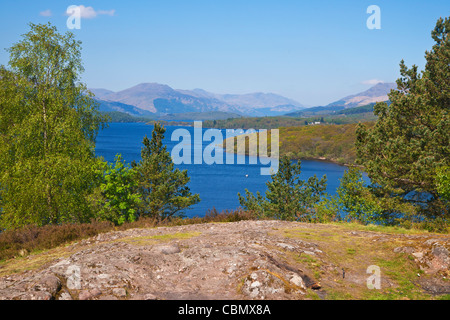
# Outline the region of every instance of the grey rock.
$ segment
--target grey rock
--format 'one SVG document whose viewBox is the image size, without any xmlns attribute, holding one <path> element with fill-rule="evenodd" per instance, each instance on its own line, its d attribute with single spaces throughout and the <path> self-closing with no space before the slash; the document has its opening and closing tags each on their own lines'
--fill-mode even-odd
<svg viewBox="0 0 450 320">
<path fill-rule="evenodd" d="M 432 254 L 444 260 L 448 260 L 449 258 L 449 249 L 448 251 L 445 247 L 439 246 L 434 246 L 432 250 Z"/>
<path fill-rule="evenodd" d="M 114 288 L 113 290 L 113 294 L 118 297 L 122 298 L 127 296 L 127 293 L 125 289 L 123 288 Z"/>
<path fill-rule="evenodd" d="M 178 253 L 180 252 L 180 248 L 176 245 L 167 245 L 169 246 L 164 246 L 160 247 L 160 252 L 167 255 L 172 254 Z"/>
<path fill-rule="evenodd" d="M 303 280 L 299 275 L 295 274 L 290 280 L 290 282 L 299 287 L 303 289 L 306 289 L 306 287 Z"/>
<path fill-rule="evenodd" d="M 89 290 L 84 290 L 80 291 L 78 298 L 80 300 L 89 300 L 93 297 L 92 296 Z"/>
<path fill-rule="evenodd" d="M 410 254 L 414 252 L 415 249 L 412 247 L 408 247 L 408 246 L 406 247 L 398 247 L 394 249 L 394 252 L 397 253 L 406 253 Z"/>
<path fill-rule="evenodd" d="M 50 295 L 54 297 L 58 292 L 61 288 L 61 283 L 58 277 L 57 277 L 53 275 L 47 275 L 42 278 L 39 281 L 33 288 L 37 291 L 45 291 L 49 293 Z"/>
</svg>

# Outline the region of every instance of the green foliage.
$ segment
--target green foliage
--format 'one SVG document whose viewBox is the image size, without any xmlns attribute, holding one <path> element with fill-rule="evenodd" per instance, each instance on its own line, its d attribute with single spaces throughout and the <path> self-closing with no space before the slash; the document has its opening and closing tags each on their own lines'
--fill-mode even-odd
<svg viewBox="0 0 450 320">
<path fill-rule="evenodd" d="M 345 125 L 323 125 L 280 128 L 280 155 L 292 154 L 292 159 L 318 159 L 329 160 L 345 164 L 353 163 L 356 158 L 355 139 L 356 141 L 356 124 L 349 124 Z"/>
<path fill-rule="evenodd" d="M 346 171 L 340 181 L 340 185 L 337 190 L 337 197 L 338 209 L 341 215 L 341 219 L 349 221 L 358 221 L 366 224 L 384 220 L 381 217 L 383 211 L 377 200 L 366 186 L 361 171 L 356 168 L 351 168 Z"/>
<path fill-rule="evenodd" d="M 313 208 L 315 204 L 319 202 L 326 188 L 326 176 L 319 180 L 315 175 L 309 178 L 306 182 L 300 179 L 301 167 L 301 162 L 293 163 L 286 157 L 282 157 L 280 160 L 278 173 L 272 176 L 272 180 L 267 183 L 268 190 L 263 198 L 259 192 L 255 196 L 246 189 L 244 198 L 240 193 L 238 195 L 241 206 L 248 211 L 254 212 L 261 217 L 267 217 L 285 220 L 311 221 L 313 214 Z"/>
<path fill-rule="evenodd" d="M 187 184 L 190 180 L 187 174 L 187 170 L 180 171 L 174 168 L 174 164 L 166 146 L 163 145 L 165 129 L 161 124 L 155 122 L 151 140 L 146 136 L 143 141 L 144 146 L 141 152 L 141 160 L 138 164 L 134 163 L 133 166 L 136 172 L 135 177 L 138 184 L 137 189 L 142 198 L 143 203 L 139 211 L 139 216 L 148 217 L 154 217 L 160 219 L 170 218 L 176 216 L 183 216 L 184 210 L 200 201 L 199 194 L 191 194 Z"/>
<path fill-rule="evenodd" d="M 439 168 L 437 169 L 436 180 L 437 191 L 441 197 L 447 201 L 450 201 L 450 166 L 445 166 L 447 167 Z"/>
<path fill-rule="evenodd" d="M 354 163 L 356 156 L 355 142 L 357 124 L 348 124 L 346 125 L 323 125 L 292 127 L 283 127 L 279 129 L 279 135 L 280 139 L 279 143 L 280 149 L 279 151 L 281 156 L 287 156 L 291 159 L 317 159 L 334 161 L 343 164 L 350 164 Z M 248 134 L 249 139 L 259 144 L 258 133 Z M 239 153 L 244 151 L 237 149 L 237 142 L 234 138 L 235 152 Z M 268 146 L 271 146 L 270 141 L 268 141 Z M 248 153 L 248 147 L 244 152 Z M 268 134 L 272 133 L 269 129 Z M 373 124 L 368 124 L 369 127 Z"/>
<path fill-rule="evenodd" d="M 314 205 L 314 213 L 311 217 L 311 222 L 316 223 L 329 223 L 340 219 L 338 205 L 336 197 L 332 197 L 328 198 L 324 196 L 321 200 Z"/>
<path fill-rule="evenodd" d="M 373 111 L 374 103 L 368 105 L 350 108 L 338 111 L 337 113 L 340 114 L 350 115 L 354 114 L 369 113 L 373 113 Z"/>
<path fill-rule="evenodd" d="M 88 197 L 95 187 L 95 172 L 94 143 L 97 132 L 105 120 L 98 112 L 98 106 L 84 85 L 78 81 L 83 69 L 80 56 L 80 42 L 76 41 L 71 33 L 62 36 L 52 25 L 40 25 L 30 24 L 32 30 L 24 35 L 22 40 L 8 49 L 10 55 L 9 70 L 1 65 L 0 70 L 0 228 L 14 228 L 29 224 L 42 225 L 69 222 L 87 222 L 92 218 Z"/>
<path fill-rule="evenodd" d="M 391 106 L 384 103 L 377 103 L 374 110 L 378 118 L 374 128 L 366 128 L 363 124 L 357 129 L 357 150 L 358 162 L 363 165 L 373 183 L 383 189 L 383 194 L 395 198 L 400 198 L 404 202 L 415 203 L 420 215 L 425 218 L 449 218 L 449 204 L 439 194 L 439 178 L 436 180 L 436 169 L 448 166 L 450 157 L 450 116 L 449 112 L 450 100 L 450 18 L 440 18 L 431 34 L 435 43 L 431 51 L 426 52 L 426 63 L 425 70 L 419 75 L 417 66 L 413 65 L 409 70 L 403 60 L 400 65 L 401 78 L 397 80 L 397 90 L 393 90 L 389 95 Z"/>
<path fill-rule="evenodd" d="M 309 123 L 320 122 L 323 124 L 353 124 L 361 122 L 368 122 L 375 121 L 376 117 L 372 111 L 373 107 L 371 106 L 361 106 L 363 107 L 345 109 L 349 111 L 337 112 L 330 110 L 320 114 L 306 114 L 300 117 L 280 116 L 254 117 L 236 118 L 232 118 L 224 120 L 208 120 L 204 121 L 204 127 L 224 129 L 274 129 L 284 127 L 291 127 L 308 126 Z"/>
<path fill-rule="evenodd" d="M 102 177 L 102 181 L 100 185 L 101 195 L 99 202 L 100 206 L 97 218 L 100 220 L 106 220 L 112 222 L 117 225 L 121 225 L 126 222 L 132 222 L 136 220 L 138 208 L 141 202 L 140 195 L 135 192 L 137 184 L 134 179 L 135 173 L 134 169 L 128 167 L 122 160 L 121 155 L 116 155 L 114 164 L 106 164 L 106 169 Z"/>
<path fill-rule="evenodd" d="M 391 197 L 390 195 L 383 193 L 383 189 L 372 186 L 367 186 L 363 178 L 361 169 L 352 167 L 346 171 L 341 179 L 335 196 L 324 198 L 315 206 L 317 222 L 325 222 L 338 221 L 355 222 L 364 224 L 399 225 L 409 228 L 415 227 L 422 228 L 417 219 L 413 218 L 418 214 L 416 208 L 411 204 L 402 202 L 399 198 Z M 433 224 L 427 227 L 430 231 L 443 230 L 440 226 Z"/>
</svg>

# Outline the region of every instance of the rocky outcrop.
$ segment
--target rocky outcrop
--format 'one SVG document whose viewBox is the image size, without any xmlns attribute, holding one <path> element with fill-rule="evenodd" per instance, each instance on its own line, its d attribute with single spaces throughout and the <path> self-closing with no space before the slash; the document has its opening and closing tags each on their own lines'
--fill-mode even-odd
<svg viewBox="0 0 450 320">
<path fill-rule="evenodd" d="M 45 260 L 42 264 L 27 271 L 7 274 L 0 278 L 0 299 L 48 300 L 52 299 L 67 300 L 75 299 L 86 300 L 113 300 L 136 299 L 140 300 L 177 299 L 306 299 L 313 297 L 325 298 L 330 292 L 356 286 L 366 291 L 366 270 L 368 263 L 362 258 L 350 262 L 341 259 L 331 245 L 337 245 L 336 250 L 341 250 L 353 260 L 353 252 L 344 248 L 346 242 L 341 242 L 334 237 L 342 235 L 348 243 L 366 244 L 371 247 L 384 245 L 393 236 L 374 233 L 348 232 L 335 227 L 278 221 L 242 221 L 234 223 L 219 223 L 148 229 L 136 229 L 102 234 L 59 249 L 57 257 Z M 391 249 L 391 254 L 411 254 L 427 274 L 438 275 L 435 279 L 445 277 L 449 267 L 449 237 L 434 239 L 423 238 L 409 239 L 404 236 L 402 243 L 410 240 L 411 244 Z M 432 286 L 436 294 L 444 294 L 449 287 L 444 280 L 444 285 L 428 282 L 423 284 Z M 51 251 L 20 259 L 29 262 L 55 254 Z M 391 280 L 385 278 L 383 284 L 395 285 Z M 7 267 L 7 263 L 0 268 L 0 273 Z"/>
</svg>

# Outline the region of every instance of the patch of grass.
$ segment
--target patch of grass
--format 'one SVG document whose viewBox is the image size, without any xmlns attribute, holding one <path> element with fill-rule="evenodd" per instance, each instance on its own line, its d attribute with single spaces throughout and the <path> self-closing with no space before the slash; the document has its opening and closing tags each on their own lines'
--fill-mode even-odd
<svg viewBox="0 0 450 320">
<path fill-rule="evenodd" d="M 325 291 L 329 294 L 326 299 L 356 299 L 391 300 L 410 299 L 414 300 L 421 299 L 432 299 L 430 295 L 423 291 L 421 287 L 415 283 L 418 274 L 423 273 L 408 254 L 394 253 L 394 248 L 404 245 L 406 238 L 396 237 L 395 234 L 411 234 L 424 233 L 416 230 L 409 230 L 401 228 L 376 226 L 371 225 L 367 226 L 353 223 L 334 223 L 330 225 L 322 225 L 318 228 L 305 229 L 301 228 L 279 230 L 278 233 L 286 237 L 308 241 L 307 239 L 312 240 L 319 245 L 320 249 L 326 253 L 328 262 L 332 263 L 352 274 L 364 279 L 368 277 L 365 273 L 366 268 L 371 265 L 376 265 L 381 268 L 382 284 L 381 290 L 371 290 L 366 287 L 364 281 L 353 288 L 348 282 L 340 283 L 335 280 L 336 286 L 327 287 Z M 295 260 L 305 264 L 316 276 L 321 275 L 323 281 L 329 280 L 329 275 L 320 274 L 320 269 L 315 263 L 317 259 L 300 254 Z M 357 231 L 374 232 L 373 236 L 368 237 L 363 233 L 350 234 L 349 231 Z M 388 288 L 383 288 L 383 277 L 393 285 Z M 393 234 L 388 238 L 387 233 Z"/>
<path fill-rule="evenodd" d="M 366 299 L 385 300 L 400 300 L 404 299 L 417 300 L 431 299 L 430 295 L 423 293 L 420 287 L 414 283 L 418 273 L 420 273 L 416 265 L 404 255 L 400 254 L 390 260 L 378 258 L 376 264 L 381 268 L 381 277 L 388 276 L 391 281 L 395 283 L 396 287 L 376 290 L 367 290 L 364 295 Z"/>
<path fill-rule="evenodd" d="M 43 250 L 38 254 L 34 254 L 27 257 L 21 257 L 14 259 L 9 260 L 0 264 L 0 276 L 3 276 L 12 274 L 19 273 L 30 270 L 34 270 L 39 268 L 59 258 L 64 258 L 69 256 L 75 252 L 70 250 L 64 246 L 59 247 L 48 250 Z"/>
<path fill-rule="evenodd" d="M 310 255 L 303 253 L 299 254 L 294 254 L 293 257 L 296 262 L 302 263 L 307 265 L 309 269 L 311 269 L 314 274 L 314 277 L 318 280 L 322 279 L 321 278 L 321 269 L 320 269 L 322 265 L 320 261 L 314 257 Z"/>
<path fill-rule="evenodd" d="M 328 229 L 325 237 L 324 233 L 320 230 L 313 230 L 315 231 L 310 230 L 306 230 L 303 228 L 291 228 L 293 229 L 288 229 L 283 231 L 283 235 L 287 238 L 293 238 L 309 240 L 330 241 L 336 240 L 341 238 L 342 234 L 337 233 L 339 232 L 334 232 Z"/>
<path fill-rule="evenodd" d="M 326 300 L 352 300 L 353 298 L 353 297 L 350 293 L 338 290 L 328 289 L 327 291 Z"/>
<path fill-rule="evenodd" d="M 321 299 L 317 293 L 313 290 L 308 288 L 306 292 L 305 297 L 306 299 L 315 300 L 321 300 Z"/>
<path fill-rule="evenodd" d="M 394 234 L 408 234 L 412 235 L 417 234 L 433 234 L 428 231 L 423 229 L 406 228 L 399 226 L 387 226 L 371 224 L 365 225 L 361 223 L 355 222 L 333 222 L 329 224 L 331 225 L 338 226 L 348 230 L 355 231 L 368 231 L 385 233 Z"/>
</svg>

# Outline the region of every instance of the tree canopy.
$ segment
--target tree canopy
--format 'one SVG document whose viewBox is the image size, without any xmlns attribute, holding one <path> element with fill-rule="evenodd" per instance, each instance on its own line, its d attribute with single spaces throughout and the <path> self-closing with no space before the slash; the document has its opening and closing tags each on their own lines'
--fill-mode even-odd
<svg viewBox="0 0 450 320">
<path fill-rule="evenodd" d="M 81 45 L 70 32 L 65 35 L 59 34 L 56 28 L 49 24 L 43 25 L 30 24 L 31 30 L 23 36 L 22 40 L 7 50 L 10 54 L 9 69 L 4 66 L 0 68 L 0 226 L 5 228 L 31 224 L 41 225 L 50 223 L 73 222 L 82 222 L 89 220 L 90 212 L 87 197 L 93 187 L 95 172 L 94 143 L 97 132 L 106 120 L 98 111 L 98 106 L 84 84 L 80 83 L 80 75 L 83 71 L 81 60 Z"/>
<path fill-rule="evenodd" d="M 184 210 L 200 201 L 199 194 L 191 194 L 190 190 L 187 184 L 190 180 L 186 170 L 175 169 L 171 156 L 163 142 L 164 134 L 166 130 L 160 123 L 156 122 L 152 134 L 152 138 L 144 137 L 143 142 L 144 146 L 141 151 L 141 162 L 132 164 L 136 172 L 136 180 L 138 184 L 137 189 L 142 198 L 142 203 L 139 212 L 139 216 L 153 217 L 159 219 L 169 218 L 175 216 L 184 216 Z"/>
<path fill-rule="evenodd" d="M 246 189 L 245 192 L 245 197 L 238 193 L 239 201 L 241 205 L 245 209 L 253 212 L 262 217 L 268 217 L 285 220 L 293 220 L 308 221 L 312 218 L 315 204 L 319 202 L 324 194 L 326 187 L 327 178 L 324 176 L 319 180 L 315 174 L 306 181 L 300 179 L 301 169 L 301 162 L 291 163 L 288 157 L 284 156 L 280 160 L 279 169 L 277 174 L 273 175 L 271 180 L 266 183 L 268 188 L 264 197 L 258 192 L 254 195 Z"/>
<path fill-rule="evenodd" d="M 448 167 L 450 160 L 450 46 L 450 18 L 440 18 L 431 34 L 432 38 L 435 42 L 431 50 L 425 53 L 426 63 L 425 70 L 419 74 L 417 65 L 408 68 L 402 59 L 400 66 L 401 77 L 397 81 L 397 89 L 390 92 L 389 97 L 391 104 L 377 103 L 374 108 L 374 112 L 379 117 L 373 129 L 360 124 L 357 133 L 357 140 L 356 144 L 358 161 L 365 169 L 372 181 L 374 186 L 378 187 L 378 193 L 384 197 L 399 199 L 403 202 L 408 202 L 416 208 L 418 214 L 429 218 L 444 217 L 449 215 L 449 202 L 439 192 L 438 188 L 440 179 L 436 179 L 436 172 L 442 172 L 443 168 Z"/>
</svg>

